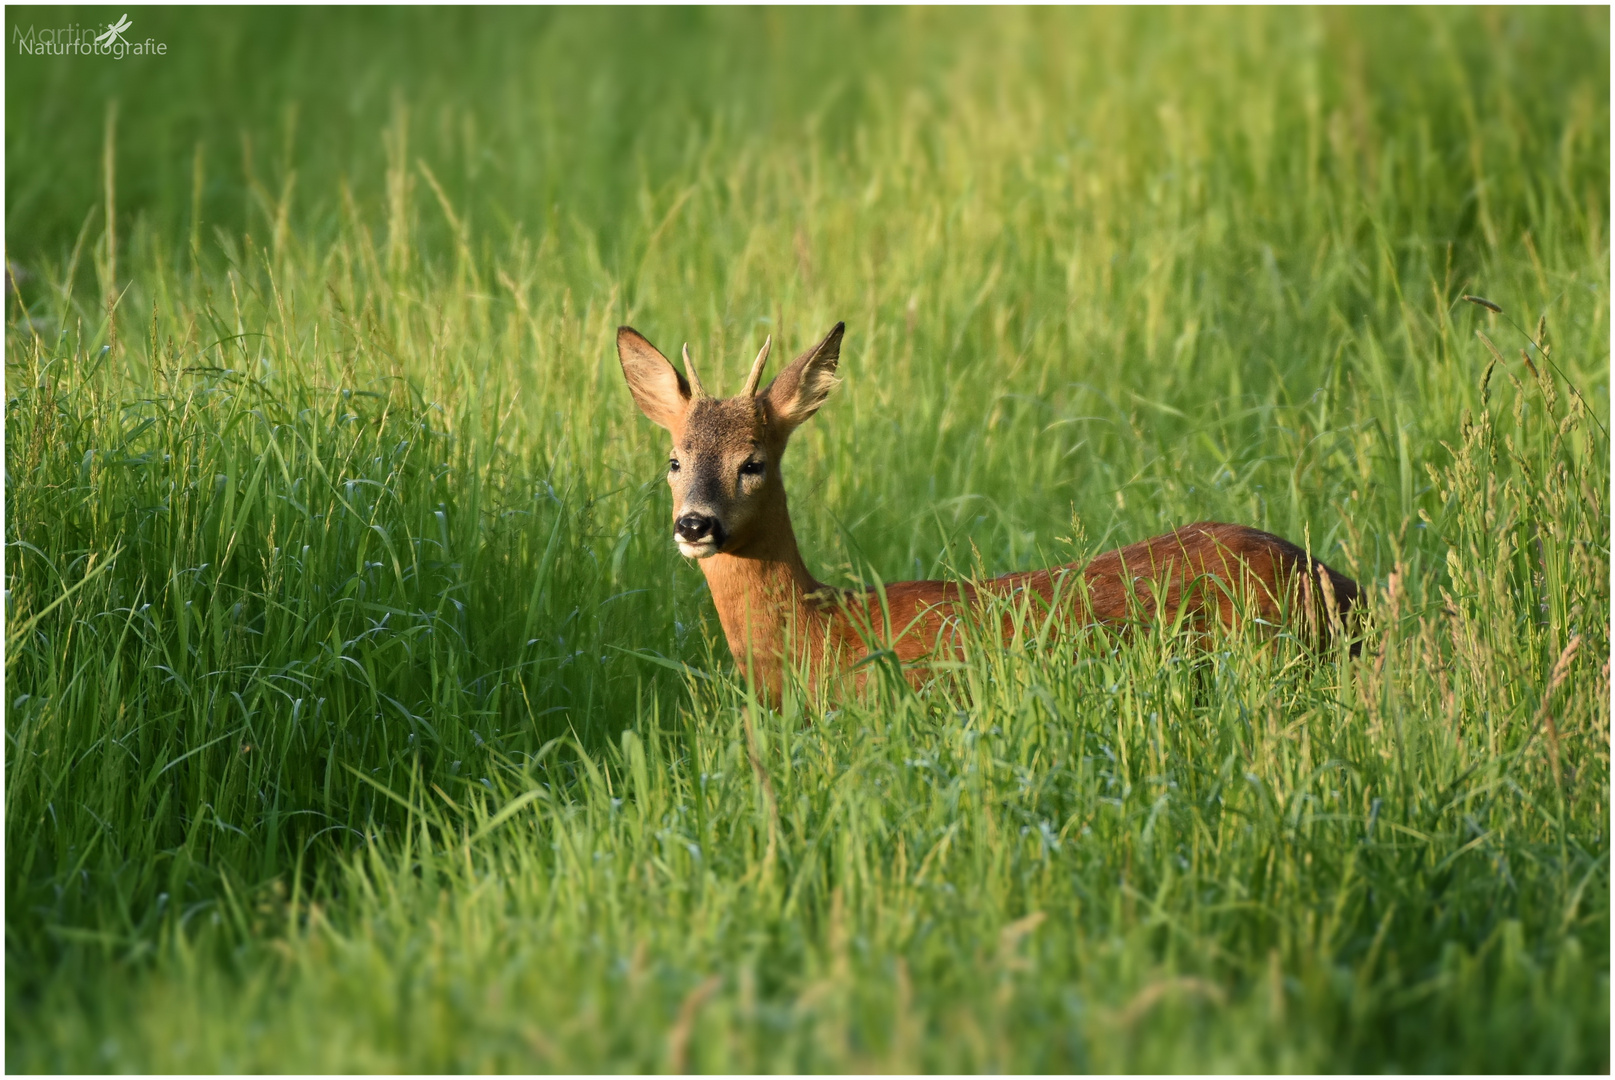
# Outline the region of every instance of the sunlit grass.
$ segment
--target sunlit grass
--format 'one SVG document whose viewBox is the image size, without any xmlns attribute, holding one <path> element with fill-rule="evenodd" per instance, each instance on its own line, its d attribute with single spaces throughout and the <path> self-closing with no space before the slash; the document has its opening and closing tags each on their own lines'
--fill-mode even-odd
<svg viewBox="0 0 1615 1080">
<path fill-rule="evenodd" d="M 8 64 L 8 257 L 22 272 L 7 311 L 7 1067 L 22 1070 L 1608 1070 L 1608 12 L 574 12 L 550 15 L 296 14 L 254 37 L 255 15 L 149 16 L 174 59 L 116 72 Z M 761 710 L 735 675 L 699 574 L 669 547 L 661 438 L 630 402 L 610 344 L 625 321 L 670 351 L 687 339 L 712 387 L 731 392 L 765 333 L 788 351 L 841 319 L 848 321 L 841 391 L 794 440 L 785 475 L 808 561 L 829 582 L 993 573 L 1063 561 L 1205 518 L 1248 522 L 1299 541 L 1370 588 L 1371 632 L 1359 658 L 1234 636 L 1198 651 L 1163 636 L 981 640 L 924 692 L 877 676 L 862 697 Z M 19 154 L 49 159 L 54 188 L 19 170 Z M 1486 295 L 1550 349 L 1461 295 Z M 226 56 L 263 77 L 211 83 Z"/>
</svg>

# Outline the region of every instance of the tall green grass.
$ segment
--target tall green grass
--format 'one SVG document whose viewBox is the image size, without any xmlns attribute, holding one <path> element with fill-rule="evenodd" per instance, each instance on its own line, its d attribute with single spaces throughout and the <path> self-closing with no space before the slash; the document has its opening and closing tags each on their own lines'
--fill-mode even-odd
<svg viewBox="0 0 1615 1080">
<path fill-rule="evenodd" d="M 171 48 L 139 62 L 16 59 L 7 64 L 7 218 L 6 611 L 6 1065 L 17 1070 L 1608 1069 L 1609 1028 L 1608 11 L 148 12 L 139 26 Z M 1233 637 L 1197 651 L 1164 637 L 983 640 L 924 692 L 877 677 L 862 698 L 760 709 L 735 675 L 699 574 L 669 547 L 661 435 L 637 416 L 612 355 L 613 328 L 629 321 L 668 350 L 688 339 L 709 385 L 733 389 L 763 334 L 800 347 L 847 319 L 843 389 L 798 437 L 785 470 L 809 563 L 835 583 L 997 572 L 1068 560 L 1200 518 L 1246 521 L 1301 541 L 1370 588 L 1370 631 L 1359 658 Z M 8 8 L 9 28 L 91 18 Z"/>
</svg>

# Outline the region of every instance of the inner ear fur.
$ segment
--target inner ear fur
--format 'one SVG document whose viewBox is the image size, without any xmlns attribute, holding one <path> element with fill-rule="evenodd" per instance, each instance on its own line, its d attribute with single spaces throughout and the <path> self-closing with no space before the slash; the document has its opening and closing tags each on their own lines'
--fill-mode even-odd
<svg viewBox="0 0 1615 1080">
<path fill-rule="evenodd" d="M 776 376 L 760 396 L 771 417 L 788 431 L 803 423 L 815 413 L 838 383 L 836 373 L 845 324 L 839 321 L 821 341 L 802 354 Z"/>
<path fill-rule="evenodd" d="M 665 356 L 643 336 L 631 327 L 620 326 L 617 335 L 617 351 L 626 381 L 638 407 L 646 418 L 670 431 L 683 414 L 691 398 L 691 389 L 685 377 L 675 369 Z"/>
</svg>

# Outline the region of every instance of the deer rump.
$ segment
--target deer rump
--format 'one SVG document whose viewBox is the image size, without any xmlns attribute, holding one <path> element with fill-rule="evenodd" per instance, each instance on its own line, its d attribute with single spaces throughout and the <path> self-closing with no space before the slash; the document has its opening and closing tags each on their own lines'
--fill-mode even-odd
<svg viewBox="0 0 1615 1080">
<path fill-rule="evenodd" d="M 1125 632 L 1137 627 L 1180 626 L 1200 641 L 1209 638 L 1214 622 L 1229 632 L 1256 621 L 1269 635 L 1287 629 L 1313 648 L 1323 649 L 1356 618 L 1359 596 L 1357 583 L 1278 536 L 1246 526 L 1201 521 L 1097 556 L 1092 562 L 1005 574 L 973 585 L 939 581 L 897 582 L 878 590 L 842 593 L 827 602 L 846 623 L 844 633 L 827 635 L 824 644 L 862 653 L 871 645 L 886 646 L 903 663 L 940 658 L 961 648 L 959 618 L 974 615 L 989 597 L 1036 597 L 1035 615 L 1053 611 L 1061 624 L 1074 627 L 1097 625 Z M 1003 615 L 1003 638 L 1014 633 L 1014 616 Z M 916 669 L 908 677 L 916 684 L 926 676 Z"/>
</svg>

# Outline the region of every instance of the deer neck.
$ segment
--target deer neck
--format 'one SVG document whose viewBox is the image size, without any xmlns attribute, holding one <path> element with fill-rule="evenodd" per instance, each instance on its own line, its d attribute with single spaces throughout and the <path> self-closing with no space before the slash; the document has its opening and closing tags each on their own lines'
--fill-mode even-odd
<svg viewBox="0 0 1615 1080">
<path fill-rule="evenodd" d="M 806 568 L 795 539 L 783 489 L 741 543 L 729 551 L 718 553 L 700 562 L 733 656 L 754 686 L 778 701 L 788 634 L 800 653 L 803 646 L 823 642 L 825 615 L 813 597 L 824 588 Z"/>
</svg>

